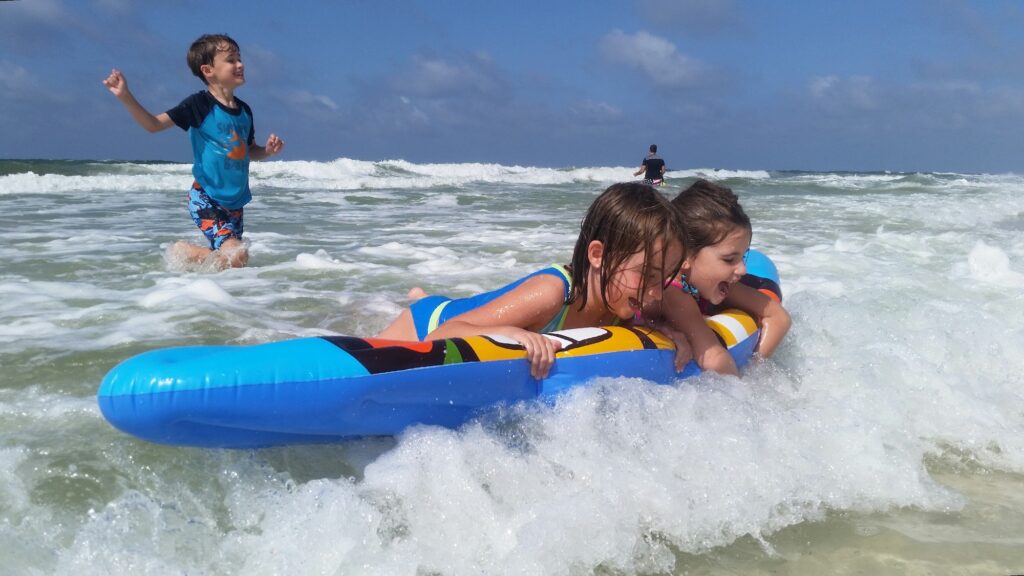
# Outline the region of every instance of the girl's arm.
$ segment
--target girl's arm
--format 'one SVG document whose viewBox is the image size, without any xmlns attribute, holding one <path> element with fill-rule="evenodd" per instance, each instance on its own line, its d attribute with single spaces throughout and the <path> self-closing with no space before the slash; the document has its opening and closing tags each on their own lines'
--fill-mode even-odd
<svg viewBox="0 0 1024 576">
<path fill-rule="evenodd" d="M 150 133 L 161 131 L 174 125 L 169 115 L 165 112 L 155 116 L 146 110 L 135 98 L 128 88 L 126 79 L 119 70 L 114 69 L 108 77 L 103 82 L 114 96 L 118 98 L 127 109 L 135 121 Z"/>
<path fill-rule="evenodd" d="M 713 331 L 707 325 L 695 300 L 680 290 L 669 289 L 663 296 L 662 303 L 665 317 L 671 327 L 684 333 L 691 346 L 693 357 L 702 370 L 737 376 L 739 375 L 735 362 L 729 352 L 722 345 Z"/>
<path fill-rule="evenodd" d="M 511 338 L 524 346 L 531 369 L 531 375 L 537 379 L 546 377 L 555 358 L 555 352 L 560 348 L 561 344 L 538 333 L 560 310 L 565 298 L 564 284 L 560 279 L 547 275 L 540 275 L 529 279 L 513 289 L 488 303 L 446 321 L 428 335 L 426 339 L 437 339 L 486 334 L 500 335 Z"/>
<path fill-rule="evenodd" d="M 754 316 L 759 323 L 761 332 L 755 353 L 765 358 L 770 357 L 774 352 L 790 328 L 791 324 L 791 318 L 789 314 L 779 302 L 751 287 L 738 283 L 732 286 L 724 304 L 740 309 Z"/>
</svg>

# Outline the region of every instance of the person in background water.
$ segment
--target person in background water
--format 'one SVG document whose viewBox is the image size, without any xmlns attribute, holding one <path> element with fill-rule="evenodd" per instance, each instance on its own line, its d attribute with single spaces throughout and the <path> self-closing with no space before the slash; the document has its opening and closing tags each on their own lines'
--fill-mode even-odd
<svg viewBox="0 0 1024 576">
<path fill-rule="evenodd" d="M 747 275 L 744 259 L 751 242 L 752 226 L 737 197 L 730 188 L 701 179 L 696 181 L 670 202 L 687 227 L 686 257 L 679 271 L 680 277 L 665 294 L 661 302 L 662 321 L 655 321 L 655 325 L 676 341 L 678 350 L 686 349 L 678 336 L 680 331 L 689 345 L 686 355 L 691 353 L 700 368 L 724 374 L 739 375 L 734 360 L 704 320 L 704 316 L 716 314 L 725 308 L 737 308 L 753 316 L 762 331 L 754 352 L 758 357 L 767 358 L 774 352 L 791 326 L 791 317 L 774 295 L 757 290 L 758 278 Z M 689 357 L 678 356 L 677 367 Z M 652 316 L 645 309 L 644 318 Z"/>
<path fill-rule="evenodd" d="M 197 246 L 181 240 L 170 249 L 191 262 L 202 262 L 212 255 L 220 268 L 242 266 L 248 262 L 248 251 L 242 242 L 243 226 L 243 208 L 251 199 L 248 177 L 250 160 L 263 160 L 281 152 L 285 144 L 276 134 L 270 134 L 264 146 L 256 145 L 252 111 L 249 106 L 233 94 L 246 81 L 238 44 L 227 35 L 203 35 L 194 42 L 187 52 L 187 62 L 193 74 L 202 80 L 207 89 L 187 97 L 175 107 L 157 115 L 150 114 L 133 96 L 122 73 L 115 68 L 102 83 L 118 98 L 138 124 L 153 134 L 175 125 L 189 133 L 193 154 L 193 183 L 187 195 L 189 211 L 194 221 L 207 238 L 210 247 Z"/>
<path fill-rule="evenodd" d="M 584 217 L 569 266 L 555 265 L 538 271 L 497 290 L 466 298 L 453 299 L 438 295 L 422 297 L 425 293 L 417 287 L 410 291 L 410 297 L 419 298 L 376 338 L 400 340 L 431 340 L 484 334 L 509 337 L 525 347 L 533 378 L 543 378 L 548 374 L 560 344 L 540 333 L 564 329 L 629 323 L 647 306 L 657 307 L 666 286 L 678 272 L 683 260 L 684 226 L 667 200 L 651 186 L 638 183 L 621 183 L 610 186 L 594 201 Z"/>
<path fill-rule="evenodd" d="M 644 173 L 644 183 L 656 186 L 663 184 L 666 167 L 665 161 L 657 155 L 657 144 L 652 144 L 649 148 L 649 153 L 643 160 L 640 167 L 633 175 L 637 176 Z"/>
</svg>

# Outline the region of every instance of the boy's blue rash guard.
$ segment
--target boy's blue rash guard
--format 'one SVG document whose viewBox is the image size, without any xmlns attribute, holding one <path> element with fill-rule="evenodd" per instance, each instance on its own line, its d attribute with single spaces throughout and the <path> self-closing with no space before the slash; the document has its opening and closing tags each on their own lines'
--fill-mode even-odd
<svg viewBox="0 0 1024 576">
<path fill-rule="evenodd" d="M 448 320 L 490 302 L 535 276 L 544 274 L 556 276 L 564 282 L 564 302 L 568 299 L 571 289 L 571 276 L 565 266 L 554 265 L 537 271 L 496 290 L 465 298 L 453 299 L 441 295 L 427 296 L 412 304 L 410 310 L 416 330 L 418 340 L 423 341 L 429 333 Z M 569 304 L 564 304 L 559 311 L 540 332 L 548 332 L 562 329 Z"/>
<path fill-rule="evenodd" d="M 254 142 L 253 116 L 250 107 L 240 99 L 234 98 L 239 107 L 232 109 L 226 108 L 207 91 L 201 91 L 186 98 L 175 107 L 166 112 L 175 125 L 189 132 L 193 153 L 193 176 L 208 196 L 227 209 L 240 209 L 252 199 L 248 181 L 250 156 L 249 148 Z"/>
</svg>

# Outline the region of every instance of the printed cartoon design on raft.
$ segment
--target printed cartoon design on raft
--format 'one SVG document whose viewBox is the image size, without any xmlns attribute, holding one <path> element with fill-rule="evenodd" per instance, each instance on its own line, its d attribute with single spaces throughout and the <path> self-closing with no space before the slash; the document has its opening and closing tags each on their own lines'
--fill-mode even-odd
<svg viewBox="0 0 1024 576">
<path fill-rule="evenodd" d="M 370 374 L 376 374 L 416 368 L 473 362 L 483 362 L 525 358 L 525 350 L 522 345 L 510 339 L 487 336 L 456 338 L 418 342 L 344 336 L 327 336 L 321 338 L 345 351 L 365 367 Z M 652 349 L 674 350 L 673 344 L 660 333 L 643 328 L 615 327 L 575 329 L 574 334 L 585 333 L 581 339 L 561 333 L 552 334 L 564 343 L 557 355 L 561 357 L 579 356 L 614 351 Z"/>
</svg>

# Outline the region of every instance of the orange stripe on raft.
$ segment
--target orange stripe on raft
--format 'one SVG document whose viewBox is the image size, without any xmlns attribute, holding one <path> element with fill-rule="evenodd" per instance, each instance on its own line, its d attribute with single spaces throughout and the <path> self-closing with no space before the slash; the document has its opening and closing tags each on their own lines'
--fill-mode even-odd
<svg viewBox="0 0 1024 576">
<path fill-rule="evenodd" d="M 777 302 L 781 302 L 781 301 L 777 294 L 770 290 L 762 288 L 762 289 L 757 290 L 760 292 L 768 296 L 772 299 Z"/>
</svg>

